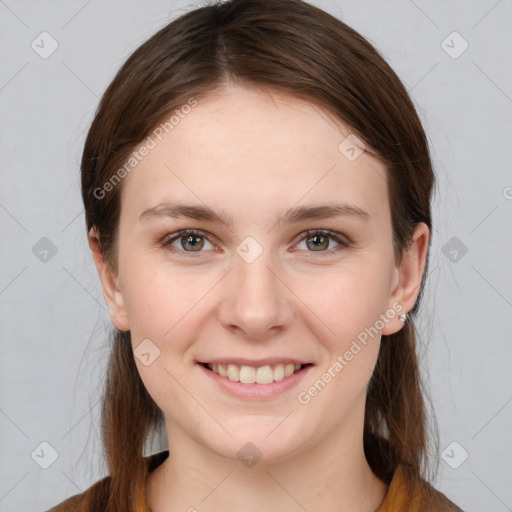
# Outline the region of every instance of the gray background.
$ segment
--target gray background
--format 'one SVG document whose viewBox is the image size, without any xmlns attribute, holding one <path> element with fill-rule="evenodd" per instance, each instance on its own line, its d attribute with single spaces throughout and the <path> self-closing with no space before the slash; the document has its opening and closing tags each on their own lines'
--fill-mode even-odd
<svg viewBox="0 0 512 512">
<path fill-rule="evenodd" d="M 176 1 L 30 1 L 0 0 L 0 236 L 0 342 L 0 511 L 43 510 L 84 489 L 106 473 L 100 455 L 98 420 L 102 373 L 108 352 L 106 342 L 109 323 L 99 283 L 87 245 L 79 187 L 79 161 L 84 138 L 100 96 L 124 60 L 137 46 L 167 22 L 194 5 Z M 413 0 L 379 1 L 318 1 L 312 2 L 347 22 L 371 41 L 395 69 L 411 93 L 429 136 L 438 182 L 434 204 L 435 220 L 429 279 L 420 320 L 422 365 L 440 427 L 440 471 L 435 486 L 468 512 L 512 510 L 512 443 L 510 435 L 512 419 L 512 347 L 510 329 L 512 299 L 511 247 L 512 179 L 510 150 L 512 138 L 512 0 L 450 1 Z M 50 38 L 39 35 L 46 30 L 58 44 L 56 52 L 44 59 L 39 54 L 52 48 Z"/>
</svg>

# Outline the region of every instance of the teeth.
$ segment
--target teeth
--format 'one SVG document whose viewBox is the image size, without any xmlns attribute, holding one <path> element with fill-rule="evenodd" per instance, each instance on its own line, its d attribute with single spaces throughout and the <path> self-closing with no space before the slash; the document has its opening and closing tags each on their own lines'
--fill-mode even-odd
<svg viewBox="0 0 512 512">
<path fill-rule="evenodd" d="M 274 367 L 273 376 L 274 381 L 279 381 L 283 380 L 285 376 L 284 366 L 283 364 L 279 364 Z"/>
<path fill-rule="evenodd" d="M 267 365 L 257 368 L 244 365 L 240 366 L 233 364 L 207 364 L 209 369 L 223 377 L 226 377 L 232 381 L 247 383 L 270 384 L 270 383 L 280 381 L 291 375 L 296 371 L 302 368 L 302 364 L 296 364 L 291 363 L 287 364 L 278 364 L 273 366 Z"/>
<path fill-rule="evenodd" d="M 239 381 L 243 383 L 255 383 L 256 381 L 256 369 L 252 367 L 247 366 L 243 366 L 240 368 L 239 375 Z M 260 370 L 260 368 L 257 369 Z"/>
<path fill-rule="evenodd" d="M 254 382 L 257 382 L 259 384 L 268 384 L 274 382 L 274 372 L 271 366 L 267 365 L 266 366 L 260 367 L 254 370 L 255 377 Z M 244 382 L 241 377 L 240 382 Z"/>
<path fill-rule="evenodd" d="M 239 381 L 240 371 L 237 366 L 236 366 L 232 364 L 228 364 L 227 371 L 227 378 L 233 381 Z"/>
</svg>

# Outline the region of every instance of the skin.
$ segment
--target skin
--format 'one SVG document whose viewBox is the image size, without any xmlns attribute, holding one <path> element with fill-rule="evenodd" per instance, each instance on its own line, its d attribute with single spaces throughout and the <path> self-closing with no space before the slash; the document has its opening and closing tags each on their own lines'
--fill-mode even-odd
<svg viewBox="0 0 512 512">
<path fill-rule="evenodd" d="M 148 499 L 153 511 L 175 510 L 226 511 L 274 509 L 288 511 L 376 511 L 386 494 L 387 486 L 372 473 L 363 453 L 363 426 L 366 390 L 377 359 L 382 334 L 393 334 L 404 326 L 396 314 L 306 406 L 298 402 L 297 393 L 308 389 L 349 348 L 358 335 L 398 302 L 406 313 L 415 305 L 425 265 L 429 234 L 426 224 L 417 225 L 412 243 L 397 267 L 393 255 L 391 219 L 384 164 L 366 152 L 351 162 L 337 148 L 351 130 L 318 107 L 287 94 L 230 85 L 201 101 L 122 181 L 117 273 L 109 271 L 91 231 L 89 239 L 114 327 L 130 331 L 134 348 L 145 339 L 150 339 L 161 353 L 148 367 L 135 359 L 144 385 L 166 416 L 166 431 L 171 455 L 148 479 Z M 234 397 L 212 384 L 195 362 L 220 357 L 244 357 L 252 359 L 277 356 L 296 357 L 315 366 L 297 386 L 272 399 L 250 400 Z M 139 214 L 165 200 L 202 204 L 232 217 L 233 226 L 208 221 L 160 217 L 140 222 Z M 306 220 L 296 224 L 276 224 L 277 216 L 292 207 L 337 201 L 352 203 L 369 213 L 368 221 L 349 216 Z M 172 243 L 178 254 L 158 244 L 165 236 L 183 229 L 196 229 L 211 234 L 198 253 L 183 245 L 187 236 Z M 328 230 L 349 238 L 347 247 L 330 238 L 316 251 L 311 237 L 299 240 L 306 229 Z M 264 252 L 250 264 L 235 252 L 246 236 L 253 236 Z M 258 462 L 251 468 L 242 465 L 236 454 L 249 441 L 262 453 Z"/>
</svg>

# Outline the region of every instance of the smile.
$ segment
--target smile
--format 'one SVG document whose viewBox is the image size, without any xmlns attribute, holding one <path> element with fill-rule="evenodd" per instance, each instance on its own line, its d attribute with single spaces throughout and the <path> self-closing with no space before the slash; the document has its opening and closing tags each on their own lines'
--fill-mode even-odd
<svg viewBox="0 0 512 512">
<path fill-rule="evenodd" d="M 203 366 L 213 372 L 234 382 L 239 382 L 245 384 L 270 384 L 274 382 L 279 382 L 299 371 L 309 364 L 295 364 L 291 363 L 285 364 L 266 365 L 257 367 L 244 365 L 240 365 L 229 363 L 203 363 Z"/>
</svg>

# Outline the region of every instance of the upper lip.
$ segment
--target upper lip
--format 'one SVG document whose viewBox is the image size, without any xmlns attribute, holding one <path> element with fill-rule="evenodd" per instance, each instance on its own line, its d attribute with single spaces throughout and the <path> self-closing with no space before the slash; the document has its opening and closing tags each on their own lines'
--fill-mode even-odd
<svg viewBox="0 0 512 512">
<path fill-rule="evenodd" d="M 260 367 L 268 365 L 287 364 L 300 364 L 302 365 L 310 363 L 295 358 L 279 357 L 267 358 L 255 360 L 251 360 L 246 358 L 237 358 L 227 357 L 225 358 L 217 358 L 207 359 L 203 361 L 200 361 L 200 363 L 205 364 L 232 364 L 240 366 L 245 366 Z"/>
</svg>

